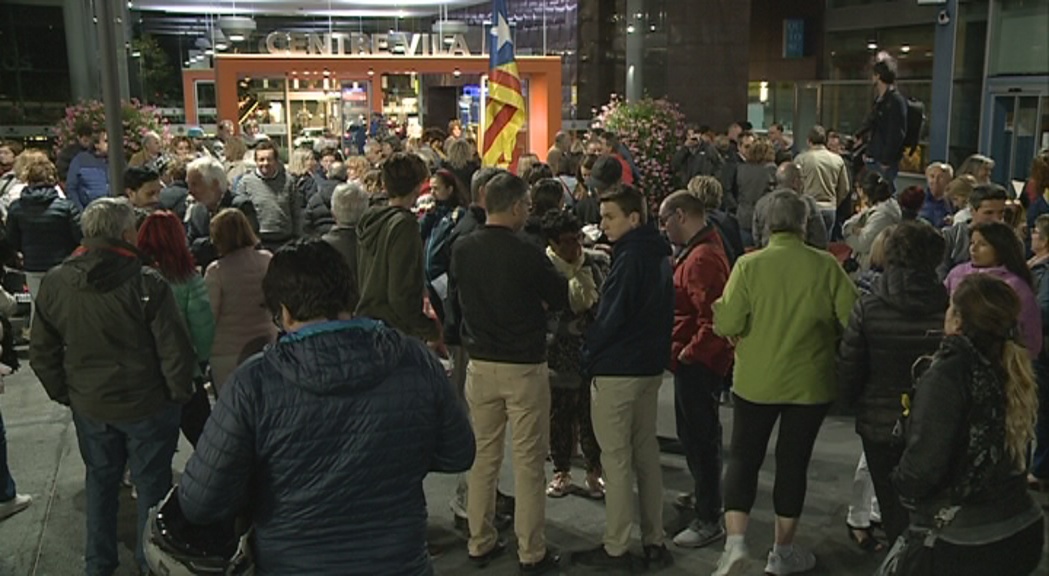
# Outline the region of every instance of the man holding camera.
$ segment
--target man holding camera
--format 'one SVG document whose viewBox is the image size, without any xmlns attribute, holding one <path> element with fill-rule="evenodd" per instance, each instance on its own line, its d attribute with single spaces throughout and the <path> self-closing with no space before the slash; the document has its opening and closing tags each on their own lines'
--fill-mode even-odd
<svg viewBox="0 0 1049 576">
<path fill-rule="evenodd" d="M 701 132 L 689 127 L 684 147 L 679 148 L 672 161 L 672 167 L 680 182 L 686 184 L 697 176 L 716 176 L 720 174 L 723 161 L 716 148 L 710 143 L 701 137 Z"/>
</svg>

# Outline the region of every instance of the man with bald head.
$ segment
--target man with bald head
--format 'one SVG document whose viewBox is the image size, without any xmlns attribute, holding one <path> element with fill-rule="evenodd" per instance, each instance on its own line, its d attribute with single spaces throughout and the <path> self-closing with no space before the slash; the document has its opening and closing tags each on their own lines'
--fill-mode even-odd
<svg viewBox="0 0 1049 576">
<path fill-rule="evenodd" d="M 778 167 L 775 175 L 776 183 L 776 191 L 789 190 L 801 196 L 807 207 L 805 242 L 815 248 L 826 249 L 828 245 L 828 231 L 818 205 L 812 197 L 803 194 L 803 183 L 801 167 L 793 161 L 782 162 Z M 756 246 L 763 247 L 768 244 L 770 236 L 766 229 L 768 218 L 769 199 L 774 195 L 770 193 L 762 197 L 755 206 L 753 226 L 752 230 Z"/>
<path fill-rule="evenodd" d="M 555 137 L 554 145 L 549 150 L 547 156 L 547 163 L 554 171 L 555 175 L 561 175 L 561 164 L 570 154 L 573 141 L 571 134 L 564 131 L 559 131 Z"/>
</svg>

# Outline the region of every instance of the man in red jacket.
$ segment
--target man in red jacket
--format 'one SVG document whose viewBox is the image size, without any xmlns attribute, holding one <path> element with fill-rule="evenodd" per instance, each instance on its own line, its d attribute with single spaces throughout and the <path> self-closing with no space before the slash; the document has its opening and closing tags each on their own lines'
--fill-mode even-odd
<svg viewBox="0 0 1049 576">
<path fill-rule="evenodd" d="M 682 248 L 674 266 L 675 303 L 671 366 L 675 376 L 675 402 L 677 433 L 684 450 L 689 469 L 694 479 L 694 521 L 674 538 L 674 543 L 682 547 L 699 548 L 715 542 L 725 536 L 722 520 L 721 474 L 722 427 L 719 418 L 719 400 L 723 380 L 732 365 L 733 352 L 730 342 L 714 334 L 712 305 L 722 294 L 730 269 L 723 244 L 715 226 L 707 220 L 704 201 L 684 189 L 667 196 L 660 209 L 659 220 L 671 242 Z"/>
</svg>

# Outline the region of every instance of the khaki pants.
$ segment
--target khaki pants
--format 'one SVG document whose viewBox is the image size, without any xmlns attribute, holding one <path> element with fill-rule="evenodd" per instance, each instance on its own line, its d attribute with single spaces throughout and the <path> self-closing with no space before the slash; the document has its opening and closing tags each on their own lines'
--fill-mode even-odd
<svg viewBox="0 0 1049 576">
<path fill-rule="evenodd" d="M 662 375 L 649 377 L 598 377 L 593 380 L 591 401 L 593 426 L 601 451 L 601 462 L 606 483 L 606 530 L 603 542 L 609 555 L 618 556 L 627 552 L 634 507 L 633 498 L 632 473 L 636 473 L 640 503 L 642 545 L 661 545 L 664 541 L 662 517 L 662 475 L 660 465 L 660 451 L 656 433 L 657 398 L 662 379 Z"/>
<path fill-rule="evenodd" d="M 470 555 L 479 556 L 487 553 L 496 545 L 498 535 L 493 523 L 496 503 L 496 493 L 503 456 L 507 421 L 512 425 L 512 459 L 515 483 L 515 532 L 518 539 L 519 559 L 522 563 L 536 563 L 546 556 L 545 533 L 545 459 L 548 453 L 549 437 L 550 391 L 547 364 L 522 365 L 469 360 L 466 378 L 466 395 L 477 445 L 475 462 L 469 474 L 467 509 L 470 532 L 468 547 Z"/>
</svg>

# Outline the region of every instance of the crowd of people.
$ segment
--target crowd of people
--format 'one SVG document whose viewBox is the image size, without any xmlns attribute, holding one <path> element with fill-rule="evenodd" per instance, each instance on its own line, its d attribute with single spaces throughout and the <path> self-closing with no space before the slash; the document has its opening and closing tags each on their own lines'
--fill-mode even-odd
<svg viewBox="0 0 1049 576">
<path fill-rule="evenodd" d="M 112 574 L 117 567 L 117 504 L 122 476 L 136 489 L 138 513 L 136 559 L 142 571 L 177 560 L 179 531 L 150 532 L 150 507 L 181 517 L 191 533 L 228 535 L 208 544 L 226 548 L 245 530 L 258 574 L 431 574 L 422 479 L 430 472 L 462 474 L 451 504 L 473 564 L 483 569 L 509 549 L 503 533 L 512 528 L 521 574 L 552 573 L 563 563 L 544 530 L 547 501 L 575 494 L 604 502 L 606 521 L 601 546 L 571 554 L 571 564 L 607 570 L 658 569 L 674 563 L 668 545 L 697 549 L 725 542 L 715 576 L 741 575 L 749 564 L 748 525 L 770 437 L 778 423 L 774 492 L 775 534 L 764 572 L 783 576 L 812 570 L 816 556 L 794 543 L 805 503 L 808 466 L 824 419 L 836 401 L 853 412 L 862 444 L 846 525 L 855 544 L 927 574 L 1031 574 L 1042 557 L 1044 518 L 1028 491 L 1049 488 L 1049 360 L 1043 336 L 1049 320 L 1049 151 L 1037 156 L 1025 193 L 1015 196 L 991 179 L 993 160 L 977 155 L 959 167 L 930 163 L 925 187 L 895 188 L 902 134 L 891 67 L 874 67 L 879 93 L 863 136 L 867 152 L 843 145 L 844 136 L 816 125 L 804 150 L 777 125 L 760 137 L 740 122 L 718 136 L 705 127 L 691 128 L 672 165 L 683 186 L 652 205 L 629 150 L 610 131 L 558 135 L 545 160 L 525 154 L 511 170 L 480 166 L 475 142 L 434 131 L 405 145 L 395 137 L 364 143 L 362 156 L 329 147 L 291 150 L 287 166 L 274 142 L 223 122 L 213 143 L 194 129 L 165 150 L 158 134 L 146 133 L 120 184 L 107 182 L 105 132 L 88 132 L 55 165 L 46 153 L 0 144 L 6 255 L 24 270 L 34 302 L 28 362 L 52 400 L 70 407 L 86 469 L 87 574 Z M 668 370 L 673 374 L 676 426 L 694 488 L 674 501 L 689 524 L 670 539 L 664 533 L 663 482 L 656 431 L 658 392 Z M 4 464 L 0 519 L 23 510 L 32 500 L 17 492 Z M 180 430 L 195 449 L 172 496 L 172 460 Z M 509 423 L 514 495 L 498 490 Z M 726 457 L 719 409 L 728 404 L 734 421 Z M 572 478 L 572 456 L 579 445 L 586 473 L 580 484 Z M 631 551 L 636 499 L 640 520 L 640 556 Z"/>
</svg>

